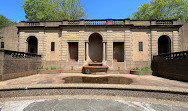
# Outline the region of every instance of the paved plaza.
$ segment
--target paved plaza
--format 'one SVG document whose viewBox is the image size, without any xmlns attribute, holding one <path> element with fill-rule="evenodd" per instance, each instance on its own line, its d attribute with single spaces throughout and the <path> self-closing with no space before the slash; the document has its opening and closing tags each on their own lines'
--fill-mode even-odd
<svg viewBox="0 0 188 111">
<path fill-rule="evenodd" d="M 124 77 L 132 79 L 133 82 L 129 85 L 136 85 L 147 86 L 170 87 L 187 88 L 188 90 L 188 84 L 187 82 L 183 82 L 174 80 L 171 80 L 163 78 L 150 75 L 140 75 L 122 74 L 116 74 L 98 75 L 86 75 L 79 73 L 63 73 L 59 74 L 41 74 L 33 75 L 25 77 L 22 77 L 5 81 L 0 82 L 0 87 L 21 86 L 29 86 L 50 84 L 51 85 L 60 85 L 65 84 L 62 80 L 62 78 L 70 76 L 82 76 L 93 77 L 97 77 L 102 76 L 100 77 L 109 76 L 120 77 Z"/>
<path fill-rule="evenodd" d="M 2 108 L 2 111 L 46 111 L 187 111 L 188 109 L 188 107 L 184 106 L 173 105 L 169 104 L 162 104 L 146 102 L 127 101 L 123 100 L 119 100 L 103 99 L 50 99 L 46 100 L 32 100 L 14 101 L 10 101 L 2 103 L 0 103 L 0 108 Z"/>
<path fill-rule="evenodd" d="M 122 92 L 124 96 L 112 95 L 107 94 L 112 92 L 106 91 L 107 95 L 97 94 L 97 89 L 96 92 L 97 95 L 92 95 L 95 93 L 90 89 L 77 89 L 77 92 L 75 94 L 71 92 L 71 89 L 53 89 L 49 89 L 48 93 L 53 93 L 62 91 L 63 93 L 60 95 L 50 95 L 32 96 L 32 94 L 29 96 L 21 96 L 5 98 L 1 94 L 0 103 L 0 111 L 188 111 L 188 104 L 185 100 L 179 101 L 167 99 L 163 100 L 158 98 L 156 99 L 156 94 L 149 92 L 142 92 L 146 94 L 140 97 L 135 96 L 129 97 L 129 91 Z M 188 92 L 188 83 L 174 80 L 171 80 L 163 78 L 150 75 L 142 75 L 120 74 L 94 75 L 86 75 L 79 73 L 62 73 L 60 74 L 40 74 L 24 77 L 14 79 L 0 82 L 0 88 L 3 92 L 4 88 L 7 93 L 9 93 L 6 89 L 23 88 L 37 88 L 39 92 L 35 92 L 40 94 L 40 88 L 70 87 L 87 87 L 99 88 L 122 88 L 127 89 L 131 88 L 135 89 L 150 90 L 150 88 L 153 90 L 180 92 Z M 81 83 L 81 84 L 76 83 L 72 84 L 68 84 L 64 83 L 63 78 L 67 77 L 71 77 L 74 76 L 100 77 L 114 76 L 115 77 L 124 77 L 132 79 L 132 83 L 128 85 L 122 84 L 85 84 Z M 19 90 L 15 90 L 16 92 L 11 93 L 17 95 L 16 93 L 21 94 L 25 92 L 27 95 L 27 90 Z M 187 96 L 185 95 L 176 96 L 181 100 L 181 98 L 186 100 Z M 132 94 L 138 95 L 142 93 L 132 92 Z M 83 92 L 82 95 L 79 95 L 78 91 Z M 163 95 L 168 98 L 168 93 Z M 87 92 L 92 94 L 84 95 L 84 93 L 88 93 Z M 120 89 L 116 91 L 121 93 Z M 152 99 L 152 93 L 155 97 Z M 31 94 L 34 90 L 31 90 Z M 69 93 L 66 91 L 70 91 Z"/>
</svg>

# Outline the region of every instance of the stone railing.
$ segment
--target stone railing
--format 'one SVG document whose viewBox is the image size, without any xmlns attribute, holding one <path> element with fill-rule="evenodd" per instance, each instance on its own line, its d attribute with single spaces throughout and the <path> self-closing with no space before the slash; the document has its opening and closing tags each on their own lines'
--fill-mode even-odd
<svg viewBox="0 0 188 111">
<path fill-rule="evenodd" d="M 107 24 L 107 20 L 85 20 L 85 25 L 106 25 Z"/>
<path fill-rule="evenodd" d="M 153 57 L 156 59 L 153 59 L 159 61 L 163 61 L 166 60 L 164 61 L 176 60 L 180 60 L 185 58 L 188 57 L 188 51 L 185 51 L 181 52 L 169 53 L 161 54 Z"/>
<path fill-rule="evenodd" d="M 26 22 L 26 25 L 31 26 L 40 26 L 40 22 Z"/>
<path fill-rule="evenodd" d="M 113 20 L 112 23 L 114 25 L 124 25 L 125 24 L 125 20 L 121 19 L 118 20 L 117 18 L 117 20 Z"/>
<path fill-rule="evenodd" d="M 164 54 L 165 56 L 165 58 L 163 59 L 170 60 L 180 60 L 186 58 L 187 55 L 188 57 L 188 51 L 183 51 L 185 52 L 177 52 L 168 54 Z"/>
<path fill-rule="evenodd" d="M 79 25 L 80 23 L 80 21 L 78 20 L 69 20 L 68 23 L 68 25 Z"/>
<path fill-rule="evenodd" d="M 173 20 L 156 20 L 156 25 L 172 25 L 173 24 Z"/>
<path fill-rule="evenodd" d="M 9 79 L 13 78 L 27 75 L 32 74 L 36 74 L 37 72 L 37 68 L 41 66 L 41 55 L 34 54 L 21 52 L 16 51 L 4 50 L 0 50 L 0 79 L 3 80 Z"/>
<path fill-rule="evenodd" d="M 31 21 L 33 22 L 22 21 L 20 22 L 20 26 L 51 26 L 51 25 L 53 26 L 58 25 L 56 26 L 63 25 L 135 25 L 139 26 L 139 25 L 143 26 L 147 25 L 145 26 L 154 25 L 178 25 L 177 22 L 178 24 L 177 20 L 138 20 L 122 19 L 81 19 L 79 20 L 71 20 L 55 21 L 43 21 L 37 22 Z M 58 24 L 54 24 L 56 23 L 58 22 Z"/>
<path fill-rule="evenodd" d="M 155 56 L 154 57 L 152 63 L 152 69 L 154 73 L 154 75 L 159 75 L 165 77 L 167 77 L 179 80 L 188 81 L 188 51 L 184 51 L 182 52 L 168 53 Z"/>
</svg>

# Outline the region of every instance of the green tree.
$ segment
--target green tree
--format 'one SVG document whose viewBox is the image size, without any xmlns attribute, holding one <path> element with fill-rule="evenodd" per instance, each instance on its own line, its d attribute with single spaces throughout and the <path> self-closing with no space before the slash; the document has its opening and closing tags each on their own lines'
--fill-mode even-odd
<svg viewBox="0 0 188 111">
<path fill-rule="evenodd" d="M 86 14 L 83 9 L 83 7 L 80 3 L 80 0 L 24 0 L 24 2 L 22 6 L 24 8 L 26 15 L 26 19 L 28 19 L 30 21 L 47 20 L 45 21 L 52 20 L 58 20 L 69 19 L 73 20 L 78 19 L 85 17 L 85 13 Z"/>
<path fill-rule="evenodd" d="M 188 22 L 188 0 L 152 0 L 149 2 L 144 4 L 138 8 L 138 11 L 134 12 L 132 16 L 132 19 L 180 19 Z"/>
<path fill-rule="evenodd" d="M 0 28 L 1 28 L 17 23 L 15 22 L 14 22 L 5 17 L 6 16 L 0 15 Z"/>
</svg>

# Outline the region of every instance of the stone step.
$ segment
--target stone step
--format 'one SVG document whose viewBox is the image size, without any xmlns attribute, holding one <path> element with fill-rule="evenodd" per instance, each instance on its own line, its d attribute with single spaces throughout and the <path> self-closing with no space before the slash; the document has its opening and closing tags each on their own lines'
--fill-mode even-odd
<svg viewBox="0 0 188 111">
<path fill-rule="evenodd" d="M 89 66 L 100 66 L 104 65 L 100 62 L 92 62 L 94 63 L 89 63 Z"/>
<path fill-rule="evenodd" d="M 106 73 L 108 69 L 108 66 L 85 66 L 84 65 L 83 70 L 82 72 L 86 74 L 88 74 L 100 72 L 105 72 Z"/>
</svg>

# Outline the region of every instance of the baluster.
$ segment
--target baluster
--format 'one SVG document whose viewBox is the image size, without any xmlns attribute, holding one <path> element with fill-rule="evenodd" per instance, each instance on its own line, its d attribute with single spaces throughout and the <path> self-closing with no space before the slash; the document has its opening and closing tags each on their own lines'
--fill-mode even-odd
<svg viewBox="0 0 188 111">
<path fill-rule="evenodd" d="M 175 54 L 173 54 L 173 61 L 175 58 Z"/>
<path fill-rule="evenodd" d="M 180 59 L 180 53 L 178 53 L 178 59 Z"/>
</svg>

